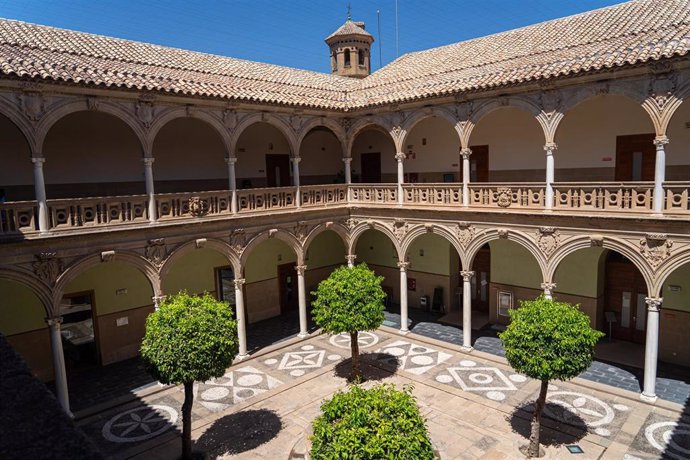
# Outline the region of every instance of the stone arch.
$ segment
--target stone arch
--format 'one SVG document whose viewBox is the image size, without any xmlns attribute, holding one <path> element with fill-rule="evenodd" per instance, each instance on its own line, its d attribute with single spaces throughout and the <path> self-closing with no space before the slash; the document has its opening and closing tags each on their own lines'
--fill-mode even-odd
<svg viewBox="0 0 690 460">
<path fill-rule="evenodd" d="M 490 229 L 480 233 L 468 246 L 465 252 L 466 256 L 463 262 L 463 270 L 471 270 L 473 265 L 474 259 L 479 251 L 485 244 L 495 240 L 504 239 L 514 242 L 522 246 L 530 252 L 534 257 L 545 280 L 547 271 L 547 262 L 542 252 L 533 239 L 526 234 L 520 231 L 505 229 Z"/>
<path fill-rule="evenodd" d="M 79 259 L 73 263 L 57 278 L 53 292 L 53 304 L 58 305 L 62 298 L 65 289 L 68 284 L 90 268 L 102 263 L 108 263 L 108 261 L 103 261 L 103 257 L 102 253 L 97 253 Z M 110 260 L 125 262 L 140 271 L 147 279 L 150 282 L 154 296 L 161 296 L 160 279 L 157 268 L 146 259 L 138 254 L 128 251 L 114 251 Z"/>
<path fill-rule="evenodd" d="M 5 98 L 0 98 L 0 113 L 10 120 L 20 131 L 28 144 L 32 154 L 39 151 L 40 143 L 37 143 L 34 129 L 33 129 L 31 121 L 22 113 L 17 104 L 11 104 Z"/>
<path fill-rule="evenodd" d="M 39 123 L 36 129 L 36 134 L 37 156 L 41 156 L 43 150 L 45 139 L 51 128 L 59 121 L 63 118 L 73 113 L 91 110 L 86 100 L 67 100 L 52 107 L 44 116 Z M 148 137 L 144 128 L 140 122 L 135 118 L 134 114 L 121 106 L 112 102 L 99 100 L 97 106 L 97 111 L 109 114 L 114 116 L 122 121 L 130 127 L 139 141 L 144 155 L 148 144 Z"/>
<path fill-rule="evenodd" d="M 221 138 L 226 150 L 226 156 L 231 156 L 235 153 L 231 149 L 232 145 L 231 136 L 220 118 L 207 111 L 199 109 L 188 110 L 188 107 L 173 107 L 164 110 L 156 118 L 150 126 L 146 152 L 151 154 L 156 137 L 161 129 L 169 122 L 179 118 L 195 118 L 204 122 L 215 130 Z"/>
<path fill-rule="evenodd" d="M 285 242 L 295 253 L 297 257 L 297 265 L 304 265 L 304 254 L 302 246 L 297 238 L 290 232 L 284 229 L 271 229 L 260 233 L 250 240 L 243 250 L 240 258 L 241 266 L 245 266 L 253 250 L 261 243 L 271 238 L 279 239 Z"/>
<path fill-rule="evenodd" d="M 175 262 L 185 255 L 198 249 L 202 248 L 211 249 L 226 257 L 229 263 L 233 268 L 234 273 L 238 274 L 242 272 L 239 258 L 228 243 L 217 239 L 206 239 L 200 240 L 197 239 L 185 242 L 175 247 L 162 264 L 159 271 L 161 281 L 169 272 Z"/>
<path fill-rule="evenodd" d="M 624 241 L 615 238 L 605 237 L 598 235 L 583 235 L 571 238 L 563 243 L 550 257 L 545 272 L 545 282 L 552 282 L 557 269 L 560 263 L 569 255 L 581 249 L 587 248 L 595 245 L 599 245 L 603 248 L 613 250 L 621 254 L 630 260 L 642 274 L 647 284 L 647 287 L 650 293 L 654 285 L 654 274 L 652 269 L 640 254 L 637 248 L 632 246 Z"/>
<path fill-rule="evenodd" d="M 360 132 L 366 128 L 370 127 L 374 127 L 386 133 L 397 148 L 398 146 L 395 137 L 391 134 L 392 128 L 390 124 L 385 118 L 378 116 L 368 116 L 357 120 L 350 128 L 347 133 L 346 157 L 351 157 L 351 153 L 354 142 L 355 139 Z"/>
<path fill-rule="evenodd" d="M 46 313 L 46 317 L 53 317 L 58 313 L 53 309 L 58 304 L 54 304 L 51 289 L 40 280 L 31 272 L 25 269 L 18 267 L 0 266 L 0 279 L 15 282 L 30 289 L 32 293 L 36 295 L 42 304 Z"/>
<path fill-rule="evenodd" d="M 359 237 L 368 230 L 376 230 L 387 236 L 394 245 L 399 260 L 404 260 L 405 254 L 402 250 L 400 243 L 398 239 L 388 226 L 381 222 L 375 221 L 369 221 L 358 225 L 351 231 L 348 249 L 348 254 L 355 254 L 355 251 Z"/>
<path fill-rule="evenodd" d="M 544 127 L 544 122 L 538 118 L 542 112 L 541 106 L 530 98 L 517 96 L 496 98 L 483 101 L 475 105 L 475 109 L 472 113 L 461 134 L 461 139 L 469 146 L 472 132 L 479 122 L 486 116 L 492 112 L 504 107 L 511 107 L 524 111 L 533 116 L 543 132 L 546 140 L 549 136 Z"/>
<path fill-rule="evenodd" d="M 661 296 L 661 291 L 666 280 L 674 271 L 687 264 L 690 263 L 690 249 L 686 249 L 685 251 L 676 254 L 662 263 L 657 269 L 654 274 L 654 279 L 650 291 L 650 296 Z"/>
<path fill-rule="evenodd" d="M 241 119 L 235 128 L 230 143 L 231 149 L 229 156 L 234 158 L 236 153 L 234 149 L 243 132 L 250 126 L 257 123 L 267 123 L 273 126 L 281 132 L 288 142 L 291 150 L 290 156 L 298 155 L 299 149 L 299 145 L 297 137 L 292 127 L 283 119 L 273 114 L 264 112 L 258 112 L 247 115 Z"/>
<path fill-rule="evenodd" d="M 316 117 L 308 120 L 301 128 L 297 138 L 298 149 L 301 146 L 304 139 L 314 128 L 322 127 L 328 128 L 335 136 L 341 144 L 341 148 L 343 149 L 343 157 L 347 153 L 345 152 L 346 144 L 345 139 L 347 134 L 341 124 L 334 119 L 325 117 Z"/>
<path fill-rule="evenodd" d="M 452 231 L 443 226 L 428 224 L 421 224 L 415 226 L 406 234 L 401 243 L 401 250 L 405 256 L 416 239 L 422 235 L 427 234 L 435 234 L 447 240 L 456 251 L 464 266 L 465 252 L 460 243 L 455 236 Z"/>
<path fill-rule="evenodd" d="M 418 123 L 428 118 L 437 117 L 447 121 L 456 132 L 462 146 L 462 141 L 464 133 L 462 126 L 458 121 L 456 117 L 451 111 L 444 107 L 428 107 L 414 112 L 406 119 L 402 126 L 402 131 L 400 137 L 402 146 L 406 146 L 408 137 L 411 132 Z"/>
<path fill-rule="evenodd" d="M 318 225 L 310 232 L 302 245 L 303 251 L 306 255 L 306 253 L 314 239 L 319 235 L 329 230 L 335 232 L 341 239 L 347 251 L 349 247 L 349 242 L 350 238 L 348 230 L 342 225 L 333 223 L 329 225 L 329 223 L 323 223 Z"/>
</svg>

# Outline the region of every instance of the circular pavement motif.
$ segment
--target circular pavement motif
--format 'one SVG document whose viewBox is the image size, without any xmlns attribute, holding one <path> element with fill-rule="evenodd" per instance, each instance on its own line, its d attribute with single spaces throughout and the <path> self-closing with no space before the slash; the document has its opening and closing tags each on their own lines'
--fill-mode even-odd
<svg viewBox="0 0 690 460">
<path fill-rule="evenodd" d="M 527 381 L 527 377 L 523 375 L 519 374 L 513 374 L 508 377 L 511 381 L 518 383 L 523 383 L 523 382 Z"/>
<path fill-rule="evenodd" d="M 336 354 L 331 354 L 329 355 L 328 355 L 327 359 L 331 361 L 336 361 L 341 359 L 342 358 L 340 355 Z"/>
<path fill-rule="evenodd" d="M 690 425 L 670 421 L 668 422 L 660 422 L 652 424 L 646 427 L 645 432 L 645 436 L 648 442 L 655 448 L 661 452 L 663 452 L 665 457 L 677 459 L 685 459 L 690 458 Z"/>
<path fill-rule="evenodd" d="M 419 355 L 411 357 L 411 362 L 417 365 L 424 366 L 432 364 L 434 360 L 431 356 L 425 355 Z"/>
<path fill-rule="evenodd" d="M 600 427 L 599 427 L 594 430 L 594 432 L 597 434 L 601 436 L 607 437 L 611 435 L 611 433 L 608 429 Z"/>
<path fill-rule="evenodd" d="M 447 384 L 447 383 L 451 383 L 453 380 L 453 378 L 449 375 L 445 374 L 441 374 L 436 377 L 436 381 Z"/>
<path fill-rule="evenodd" d="M 552 403 L 551 408 L 547 405 L 544 410 L 551 418 L 573 425 L 575 422 L 576 416 L 582 419 L 588 427 L 595 428 L 611 423 L 615 416 L 614 410 L 606 403 L 599 399 L 592 396 L 580 393 L 568 391 L 557 391 L 549 394 L 546 401 Z M 553 410 L 553 405 L 560 406 L 561 410 Z"/>
<path fill-rule="evenodd" d="M 390 355 L 398 357 L 404 355 L 406 351 L 402 348 L 396 347 L 391 347 L 389 348 L 385 348 L 384 350 L 386 354 L 390 354 Z"/>
<path fill-rule="evenodd" d="M 486 393 L 486 397 L 489 399 L 496 401 L 503 401 L 506 397 L 506 396 L 503 392 L 497 391 L 490 391 Z"/>
<path fill-rule="evenodd" d="M 471 382 L 478 384 L 486 384 L 491 383 L 494 379 L 493 377 L 487 374 L 479 373 L 471 373 L 468 378 Z"/>
<path fill-rule="evenodd" d="M 162 405 L 152 405 L 150 406 L 142 406 L 122 412 L 114 416 L 103 426 L 102 433 L 103 437 L 109 441 L 117 443 L 126 443 L 143 441 L 157 436 L 174 427 L 178 416 L 177 411 L 171 407 Z"/>
<path fill-rule="evenodd" d="M 459 364 L 464 367 L 472 367 L 476 366 L 476 362 L 469 360 L 461 360 Z"/>
<path fill-rule="evenodd" d="M 375 345 L 379 342 L 379 337 L 375 334 L 371 332 L 363 331 L 365 332 L 359 332 L 358 336 L 358 340 L 359 348 L 368 348 Z M 337 335 L 331 336 L 329 340 L 330 344 L 339 348 L 350 349 L 350 337 L 348 333 L 343 333 Z"/>
<path fill-rule="evenodd" d="M 264 364 L 269 365 L 274 365 L 278 363 L 278 360 L 274 358 L 269 358 L 264 361 Z"/>
<path fill-rule="evenodd" d="M 238 377 L 235 383 L 240 386 L 254 386 L 262 382 L 263 378 L 261 375 L 255 374 L 249 374 Z"/>
<path fill-rule="evenodd" d="M 214 387 L 204 390 L 201 394 L 201 399 L 208 401 L 214 401 L 226 397 L 230 394 L 230 390 L 225 387 Z"/>
<path fill-rule="evenodd" d="M 305 373 L 305 371 L 301 369 L 295 369 L 290 372 L 290 375 L 294 377 L 299 377 L 304 375 Z"/>
<path fill-rule="evenodd" d="M 629 407 L 625 405 L 621 404 L 614 404 L 613 407 L 614 409 L 619 411 L 624 412 L 629 410 Z"/>
<path fill-rule="evenodd" d="M 309 351 L 314 349 L 314 346 L 312 345 L 305 345 L 300 348 L 305 351 Z"/>
</svg>

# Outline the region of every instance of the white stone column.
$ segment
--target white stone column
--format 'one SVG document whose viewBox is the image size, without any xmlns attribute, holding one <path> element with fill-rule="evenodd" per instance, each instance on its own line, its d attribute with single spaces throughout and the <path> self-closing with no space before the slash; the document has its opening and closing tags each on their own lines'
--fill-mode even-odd
<svg viewBox="0 0 690 460">
<path fill-rule="evenodd" d="M 341 160 L 344 162 L 344 170 L 345 180 L 346 184 L 351 184 L 352 180 L 351 179 L 351 168 L 352 158 L 348 157 L 346 157 Z"/>
<path fill-rule="evenodd" d="M 355 264 L 355 261 L 357 257 L 356 255 L 347 255 L 346 257 L 348 268 L 353 268 Z"/>
<path fill-rule="evenodd" d="M 34 166 L 34 179 L 35 195 L 38 207 L 38 217 L 39 231 L 42 233 L 48 232 L 49 226 L 48 210 L 43 169 L 43 163 L 45 162 L 45 158 L 41 157 L 32 157 L 32 161 Z"/>
<path fill-rule="evenodd" d="M 299 316 L 300 330 L 299 337 L 304 338 L 309 336 L 308 329 L 307 309 L 306 300 L 306 293 L 304 276 L 307 266 L 305 265 L 297 265 L 295 268 L 297 272 L 298 298 L 299 310 Z"/>
<path fill-rule="evenodd" d="M 156 311 L 159 310 L 161 303 L 165 300 L 166 296 L 162 295 L 160 296 L 153 296 L 152 298 L 154 306 L 154 310 Z"/>
<path fill-rule="evenodd" d="M 669 141 L 667 136 L 657 136 L 654 141 L 656 148 L 655 175 L 655 179 L 653 197 L 653 211 L 655 214 L 659 214 L 663 213 L 664 207 L 664 198 L 665 200 L 663 184 L 665 180 L 665 146 Z"/>
<path fill-rule="evenodd" d="M 67 380 L 61 333 L 61 328 L 62 318 L 59 317 L 45 319 L 48 325 L 52 351 L 52 359 L 55 379 L 56 395 L 59 402 L 65 412 L 71 415 L 69 404 L 69 398 Z"/>
<path fill-rule="evenodd" d="M 237 329 L 239 346 L 238 357 L 239 359 L 243 359 L 248 356 L 247 351 L 246 324 L 243 293 L 243 285 L 246 283 L 244 278 L 234 279 L 235 291 L 235 298 L 237 322 Z"/>
<path fill-rule="evenodd" d="M 553 291 L 554 291 L 556 287 L 556 283 L 549 283 L 545 282 L 541 284 L 541 288 L 542 288 L 544 292 L 544 296 L 546 299 L 553 300 Z"/>
<path fill-rule="evenodd" d="M 404 334 L 409 333 L 408 326 L 408 307 L 407 284 L 407 270 L 410 263 L 406 261 L 397 263 L 400 270 L 400 311 L 401 323 L 400 332 Z"/>
<path fill-rule="evenodd" d="M 544 147 L 546 154 L 546 168 L 545 201 L 545 209 L 549 210 L 553 209 L 554 199 L 553 184 L 555 176 L 554 152 L 557 148 L 556 143 L 547 143 Z"/>
<path fill-rule="evenodd" d="M 157 213 L 155 197 L 154 182 L 152 165 L 155 160 L 153 157 L 146 157 L 142 159 L 144 166 L 145 184 L 148 203 L 148 207 L 149 223 L 155 223 L 157 219 Z"/>
<path fill-rule="evenodd" d="M 463 279 L 463 343 L 462 348 L 466 351 L 472 350 L 472 345 L 471 338 L 472 334 L 471 329 L 471 308 L 472 304 L 471 293 L 471 280 L 475 273 L 474 271 L 461 271 L 460 273 Z"/>
<path fill-rule="evenodd" d="M 640 398 L 646 401 L 653 402 L 657 399 L 655 388 L 657 372 L 658 346 L 659 334 L 659 315 L 662 302 L 662 298 L 647 297 L 645 300 L 647 305 L 647 320 L 646 331 L 645 352 L 644 375 L 643 391 Z"/>
<path fill-rule="evenodd" d="M 469 189 L 470 179 L 470 157 L 472 153 L 471 148 L 462 148 L 460 152 L 462 160 L 462 181 L 463 185 L 462 194 L 462 203 L 465 207 L 469 206 L 470 200 L 470 193 Z"/>
<path fill-rule="evenodd" d="M 398 200 L 398 204 L 400 205 L 404 204 L 403 189 L 402 185 L 404 181 L 404 166 L 403 162 L 406 157 L 403 152 L 398 152 L 395 156 L 397 163 L 397 180 Z"/>
<path fill-rule="evenodd" d="M 299 162 L 301 161 L 301 157 L 296 156 L 291 159 L 293 166 L 293 177 L 294 185 L 296 189 L 295 196 L 295 203 L 297 207 L 301 207 L 300 185 Z"/>
<path fill-rule="evenodd" d="M 236 177 L 235 164 L 237 161 L 237 157 L 229 157 L 225 158 L 228 168 L 228 173 L 229 189 L 231 193 L 231 211 L 234 215 L 238 210 L 237 196 Z"/>
</svg>

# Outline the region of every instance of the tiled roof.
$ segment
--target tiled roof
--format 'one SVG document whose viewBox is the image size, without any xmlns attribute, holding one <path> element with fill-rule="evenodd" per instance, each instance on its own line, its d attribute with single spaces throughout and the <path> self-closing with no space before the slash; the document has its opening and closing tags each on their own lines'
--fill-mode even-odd
<svg viewBox="0 0 690 460">
<path fill-rule="evenodd" d="M 363 23 L 354 21 L 348 20 L 340 27 L 334 32 L 325 39 L 326 42 L 333 38 L 338 36 L 361 35 L 369 37 L 373 42 L 373 36 L 363 28 Z"/>
<path fill-rule="evenodd" d="M 641 63 L 651 60 L 686 55 L 690 52 L 690 0 L 637 0 L 602 9 L 442 47 L 405 55 L 364 79 L 354 79 L 101 36 L 8 20 L 0 20 L 0 74 L 36 80 L 50 80 L 83 84 L 166 92 L 175 94 L 332 109 L 347 110 L 496 87 Z"/>
</svg>

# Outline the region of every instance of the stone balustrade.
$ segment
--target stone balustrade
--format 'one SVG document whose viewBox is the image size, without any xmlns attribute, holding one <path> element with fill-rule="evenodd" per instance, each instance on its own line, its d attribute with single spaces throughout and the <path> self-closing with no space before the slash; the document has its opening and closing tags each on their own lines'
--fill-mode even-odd
<svg viewBox="0 0 690 460">
<path fill-rule="evenodd" d="M 374 205 L 422 207 L 428 206 L 462 209 L 537 211 L 546 210 L 544 183 L 474 183 L 469 185 L 469 198 L 465 207 L 462 200 L 463 188 L 461 183 L 424 183 L 402 185 L 403 201 L 398 202 L 398 184 L 338 184 L 303 186 L 299 188 L 301 208 L 356 205 Z M 281 210 L 297 209 L 297 187 L 281 187 L 236 190 L 237 214 L 232 212 L 232 191 L 214 191 L 155 194 L 157 221 L 168 221 L 220 217 Z M 653 216 L 653 182 L 607 183 L 595 183 L 553 183 L 554 201 L 551 212 L 570 212 L 635 213 L 640 216 Z M 149 222 L 147 195 L 47 200 L 50 232 L 122 225 L 145 224 Z M 38 233 L 38 207 L 35 201 L 0 203 L 0 236 L 4 236 Z M 664 187 L 664 215 L 690 216 L 690 182 L 665 182 Z"/>
</svg>

